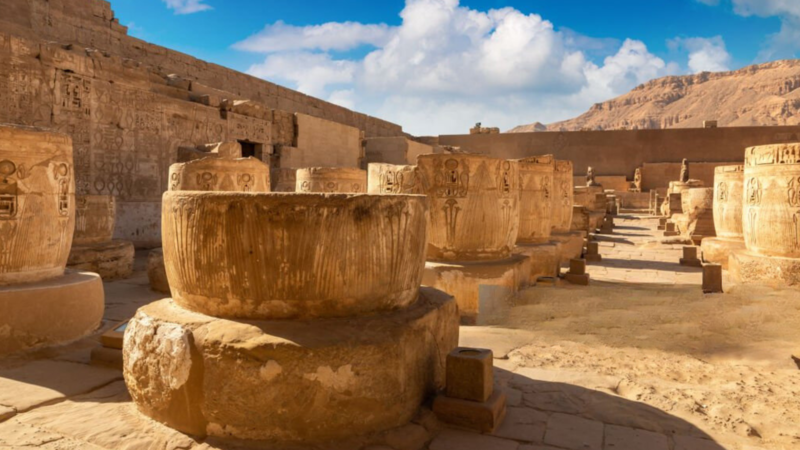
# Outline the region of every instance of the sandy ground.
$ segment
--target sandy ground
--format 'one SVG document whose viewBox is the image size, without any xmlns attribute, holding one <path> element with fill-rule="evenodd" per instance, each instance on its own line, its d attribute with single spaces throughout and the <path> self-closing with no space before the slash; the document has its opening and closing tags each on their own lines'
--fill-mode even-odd
<svg viewBox="0 0 800 450">
<path fill-rule="evenodd" d="M 603 261 L 589 265 L 592 282 L 587 288 L 565 284 L 527 289 L 509 306 L 486 314 L 491 326 L 461 327 L 461 345 L 492 348 L 495 356 L 495 386 L 508 396 L 508 416 L 500 428 L 489 435 L 446 427 L 425 407 L 411 424 L 371 436 L 301 448 L 362 450 L 747 450 L 800 448 L 800 370 L 792 355 L 800 357 L 800 290 L 776 290 L 762 287 L 726 285 L 726 294 L 702 295 L 700 269 L 680 266 L 681 245 L 656 242 L 656 220 L 631 217 L 617 219 L 618 227 L 612 236 L 598 236 Z M 98 333 L 75 343 L 0 360 L 0 450 L 30 448 L 66 450 L 89 449 L 194 449 L 285 448 L 263 443 L 238 443 L 184 436 L 137 413 L 118 370 L 92 365 L 89 354 L 98 344 Z M 104 329 L 132 315 L 139 306 L 163 297 L 149 290 L 143 264 L 145 254 L 138 254 L 136 274 L 130 279 L 105 284 L 107 305 Z"/>
</svg>

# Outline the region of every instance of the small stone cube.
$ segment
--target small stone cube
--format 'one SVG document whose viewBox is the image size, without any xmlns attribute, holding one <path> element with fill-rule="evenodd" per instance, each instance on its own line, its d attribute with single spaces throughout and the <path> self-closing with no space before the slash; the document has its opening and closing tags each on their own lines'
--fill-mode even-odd
<svg viewBox="0 0 800 450">
<path fill-rule="evenodd" d="M 568 273 L 572 275 L 582 275 L 586 273 L 586 259 L 570 259 L 570 268 Z"/>
<path fill-rule="evenodd" d="M 492 350 L 458 347 L 448 354 L 446 362 L 446 393 L 448 397 L 478 402 L 484 402 L 492 395 L 494 382 L 493 377 L 493 355 Z"/>
<path fill-rule="evenodd" d="M 703 269 L 703 273 L 702 288 L 704 293 L 723 293 L 722 282 L 722 266 L 719 264 L 706 263 L 702 265 Z"/>
<path fill-rule="evenodd" d="M 506 394 L 498 389 L 486 401 L 482 402 L 469 401 L 440 395 L 434 399 L 433 410 L 439 420 L 446 423 L 486 433 L 493 432 L 502 422 L 506 413 Z"/>
</svg>

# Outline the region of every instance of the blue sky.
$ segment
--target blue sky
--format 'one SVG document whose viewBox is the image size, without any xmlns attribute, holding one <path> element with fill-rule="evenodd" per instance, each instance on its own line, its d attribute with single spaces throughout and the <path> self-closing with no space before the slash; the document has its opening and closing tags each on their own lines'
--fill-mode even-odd
<svg viewBox="0 0 800 450">
<path fill-rule="evenodd" d="M 518 124 L 539 121 L 547 123 L 576 116 L 597 102 L 625 93 L 638 84 L 658 76 L 740 68 L 756 62 L 794 57 L 800 47 L 800 0 L 439 0 L 329 1 L 219 0 L 110 0 L 114 10 L 131 35 L 290 87 L 403 125 L 406 130 L 417 135 L 465 132 L 476 121 L 506 129 Z"/>
</svg>

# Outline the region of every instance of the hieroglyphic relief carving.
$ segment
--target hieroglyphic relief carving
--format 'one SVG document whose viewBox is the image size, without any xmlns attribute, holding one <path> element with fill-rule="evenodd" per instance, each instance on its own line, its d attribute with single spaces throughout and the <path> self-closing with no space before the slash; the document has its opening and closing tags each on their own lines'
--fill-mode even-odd
<svg viewBox="0 0 800 450">
<path fill-rule="evenodd" d="M 727 202 L 728 198 L 728 186 L 726 182 L 722 181 L 717 184 L 717 201 L 722 202 Z"/>
<path fill-rule="evenodd" d="M 70 168 L 68 164 L 64 163 L 57 163 L 54 169 L 54 174 L 58 188 L 58 211 L 60 215 L 65 217 L 69 215 L 70 181 Z"/>
<path fill-rule="evenodd" d="M 789 180 L 787 190 L 788 203 L 790 208 L 800 208 L 800 177 L 791 177 Z M 795 250 L 800 249 L 800 210 L 797 210 L 792 213 L 793 235 L 793 246 Z"/>
<path fill-rule="evenodd" d="M 254 175 L 249 173 L 243 173 L 238 175 L 237 176 L 237 183 L 239 187 L 242 192 L 250 192 L 252 187 L 252 183 L 254 179 Z"/>
<path fill-rule="evenodd" d="M 90 97 L 91 95 L 91 82 L 78 75 L 64 71 L 59 71 L 59 81 L 60 83 L 58 95 L 58 104 L 66 112 L 71 112 L 79 114 L 87 118 L 91 117 Z"/>
<path fill-rule="evenodd" d="M 747 221 L 746 225 L 752 240 L 753 245 L 758 245 L 758 232 L 755 230 L 758 218 L 758 207 L 761 202 L 762 191 L 760 181 L 756 178 L 750 178 L 747 183 L 746 198 L 748 208 L 746 217 Z"/>
<path fill-rule="evenodd" d="M 15 163 L 9 160 L 4 160 L 0 162 L 0 220 L 5 220 L 12 219 L 16 216 L 18 208 L 18 201 L 17 182 L 9 178 L 17 172 L 17 168 Z"/>
<path fill-rule="evenodd" d="M 469 167 L 466 160 L 460 162 L 456 159 L 450 158 L 443 163 L 437 160 L 437 174 L 435 178 L 435 195 L 439 197 L 448 199 L 442 208 L 445 214 L 448 245 L 452 245 L 455 238 L 458 216 L 461 210 L 457 199 L 466 197 L 469 187 Z"/>
<path fill-rule="evenodd" d="M 212 191 L 216 185 L 217 181 L 217 174 L 209 172 L 203 172 L 198 174 L 197 175 L 197 184 L 201 190 Z"/>
</svg>

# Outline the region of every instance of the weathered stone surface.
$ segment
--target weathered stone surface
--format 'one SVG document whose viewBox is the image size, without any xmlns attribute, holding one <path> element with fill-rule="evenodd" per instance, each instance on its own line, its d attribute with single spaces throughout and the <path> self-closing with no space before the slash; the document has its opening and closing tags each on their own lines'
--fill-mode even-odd
<svg viewBox="0 0 800 450">
<path fill-rule="evenodd" d="M 293 168 L 274 168 L 270 170 L 271 192 L 296 192 L 296 174 L 297 170 Z"/>
<path fill-rule="evenodd" d="M 32 128 L 2 125 L 0 129 L 0 256 L 0 285 L 41 281 L 63 274 L 72 240 L 75 223 L 75 182 L 72 160 L 72 141 L 67 135 Z"/>
<path fill-rule="evenodd" d="M 517 450 L 519 446 L 518 442 L 512 440 L 499 438 L 485 435 L 479 435 L 457 430 L 446 430 L 436 437 L 430 445 L 430 450 Z"/>
<path fill-rule="evenodd" d="M 720 166 L 715 169 L 715 178 L 713 208 L 714 225 L 717 237 L 729 239 L 743 240 L 743 227 L 742 222 L 744 165 L 734 165 L 732 166 Z"/>
<path fill-rule="evenodd" d="M 744 239 L 736 239 L 718 238 L 709 238 L 703 239 L 701 245 L 702 253 L 702 257 L 704 261 L 720 264 L 724 270 L 728 270 L 728 265 L 731 255 L 735 252 L 746 250 Z"/>
<path fill-rule="evenodd" d="M 67 265 L 71 269 L 98 273 L 104 281 L 127 278 L 132 274 L 135 252 L 134 245 L 130 241 L 115 240 L 95 244 L 83 245 L 74 245 L 71 250 Z"/>
<path fill-rule="evenodd" d="M 296 192 L 303 193 L 363 193 L 367 192 L 367 172 L 361 169 L 345 167 L 314 167 L 297 169 L 296 176 Z"/>
<path fill-rule="evenodd" d="M 790 258 L 775 256 L 765 256 L 745 249 L 732 252 L 728 262 L 728 269 L 733 279 L 743 283 L 755 283 L 776 286 L 800 286 L 800 258 Z"/>
<path fill-rule="evenodd" d="M 402 165 L 371 163 L 368 166 L 368 192 L 371 194 L 422 194 L 422 187 L 418 180 L 417 167 L 412 165 Z"/>
<path fill-rule="evenodd" d="M 702 265 L 703 270 L 702 289 L 704 293 L 723 293 L 722 276 L 722 268 L 720 264 L 706 263 Z"/>
<path fill-rule="evenodd" d="M 433 410 L 440 421 L 460 427 L 474 430 L 484 433 L 494 432 L 502 422 L 506 413 L 506 397 L 504 392 L 497 390 L 484 402 L 465 400 L 442 395 L 437 396 L 433 404 Z"/>
<path fill-rule="evenodd" d="M 484 402 L 490 397 L 493 391 L 494 378 L 493 373 L 493 358 L 492 351 L 487 349 L 458 347 L 448 354 L 446 364 L 447 368 L 446 377 L 446 393 L 448 397 L 478 402 Z"/>
<path fill-rule="evenodd" d="M 430 199 L 431 205 L 429 215 L 427 260 L 432 261 L 472 261 L 504 259 L 510 257 L 516 241 L 519 222 L 519 179 L 517 163 L 481 155 L 461 154 L 420 155 L 418 159 L 418 173 L 423 191 Z"/>
<path fill-rule="evenodd" d="M 518 160 L 520 176 L 520 221 L 517 239 L 517 243 L 541 243 L 547 241 L 551 233 L 553 216 L 551 212 L 552 207 L 554 160 L 551 154 Z"/>
<path fill-rule="evenodd" d="M 561 251 L 560 260 L 562 264 L 568 263 L 570 259 L 576 258 L 580 258 L 583 250 L 583 244 L 585 231 L 575 230 L 568 232 L 558 232 L 554 230 L 551 236 L 553 240 L 559 243 Z"/>
<path fill-rule="evenodd" d="M 270 192 L 270 169 L 265 163 L 253 158 L 231 159 L 221 159 L 207 158 L 171 165 L 169 175 L 170 182 L 169 191 L 219 191 L 242 192 Z"/>
<path fill-rule="evenodd" d="M 603 423 L 574 416 L 557 413 L 552 415 L 548 421 L 547 430 L 544 437 L 544 443 L 562 448 L 573 450 L 602 450 L 604 427 Z"/>
<path fill-rule="evenodd" d="M 554 162 L 553 189 L 553 195 L 551 196 L 552 228 L 553 233 L 569 233 L 572 222 L 574 188 L 573 173 L 573 165 L 571 161 L 565 161 L 557 160 Z"/>
<path fill-rule="evenodd" d="M 104 293 L 102 281 L 97 274 L 84 272 L 68 272 L 63 276 L 34 283 L 4 286 L 0 286 L 0 356 L 19 351 L 74 340 L 84 336 L 97 328 L 102 318 L 104 309 Z"/>
<path fill-rule="evenodd" d="M 555 241 L 551 241 L 543 244 L 518 244 L 515 252 L 528 257 L 530 262 L 531 267 L 529 284 L 532 285 L 536 284 L 537 280 L 542 277 L 557 277 L 560 271 L 560 264 L 561 244 Z"/>
<path fill-rule="evenodd" d="M 452 298 L 439 291 L 423 287 L 418 303 L 402 310 L 378 315 L 308 321 L 267 321 L 243 322 L 219 319 L 188 311 L 167 300 L 154 303 L 140 309 L 126 331 L 124 349 L 126 383 L 134 400 L 142 412 L 176 429 L 193 434 L 282 441 L 313 441 L 334 439 L 376 431 L 402 425 L 411 420 L 425 396 L 444 385 L 446 353 L 457 345 L 458 329 L 456 306 Z"/>
<path fill-rule="evenodd" d="M 699 238 L 716 236 L 714 224 L 713 210 L 714 198 L 714 188 L 691 188 L 681 192 L 683 213 L 686 218 L 687 224 L 685 229 L 681 229 L 682 234 L 692 238 L 699 237 Z"/>
<path fill-rule="evenodd" d="M 301 318 L 350 315 L 406 307 L 416 300 L 424 265 L 427 200 L 421 196 L 398 195 L 393 196 L 327 194 L 271 194 L 171 191 L 164 195 L 163 233 L 165 237 L 163 250 L 168 277 L 175 301 L 188 309 L 220 317 L 259 318 Z"/>
<path fill-rule="evenodd" d="M 147 267 L 148 280 L 151 288 L 152 289 L 157 292 L 168 294 L 170 293 L 169 282 L 167 278 L 166 269 L 164 262 L 163 248 L 161 248 L 151 250 L 148 254 Z"/>
<path fill-rule="evenodd" d="M 76 204 L 75 229 L 73 240 L 73 246 L 90 244 L 105 243 L 112 240 L 114 232 L 116 216 L 116 203 L 114 197 L 110 195 L 76 195 Z"/>
<path fill-rule="evenodd" d="M 605 450 L 669 450 L 669 445 L 668 440 L 665 435 L 648 431 L 613 425 L 607 425 L 605 429 Z"/>
</svg>

